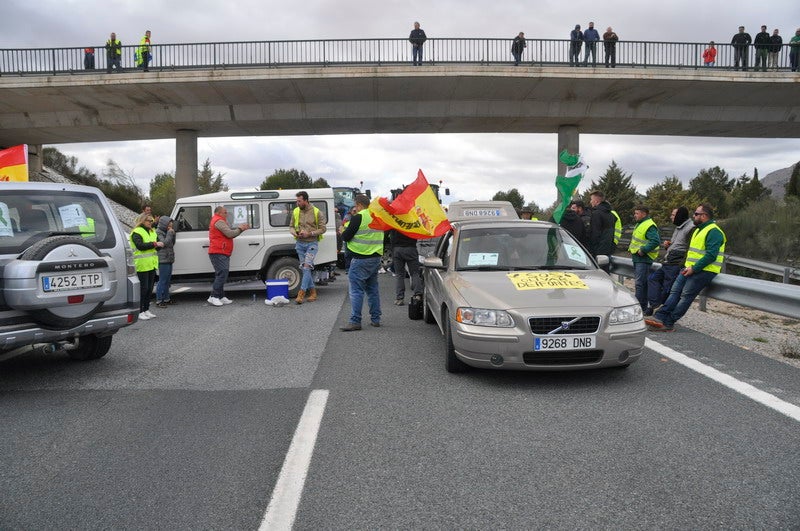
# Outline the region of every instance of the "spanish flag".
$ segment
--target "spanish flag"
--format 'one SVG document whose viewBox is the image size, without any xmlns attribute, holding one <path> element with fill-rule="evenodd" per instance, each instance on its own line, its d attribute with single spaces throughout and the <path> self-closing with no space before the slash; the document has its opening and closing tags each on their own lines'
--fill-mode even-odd
<svg viewBox="0 0 800 531">
<path fill-rule="evenodd" d="M 443 235 L 450 229 L 450 224 L 443 209 L 429 185 L 421 169 L 416 180 L 404 189 L 391 203 L 385 197 L 379 197 L 372 201 L 369 207 L 373 220 L 369 227 L 379 230 L 395 229 L 409 237 L 416 239 L 426 239 Z"/>
<path fill-rule="evenodd" d="M 27 145 L 20 145 L 0 151 L 0 181 L 28 181 L 28 156 Z"/>
</svg>

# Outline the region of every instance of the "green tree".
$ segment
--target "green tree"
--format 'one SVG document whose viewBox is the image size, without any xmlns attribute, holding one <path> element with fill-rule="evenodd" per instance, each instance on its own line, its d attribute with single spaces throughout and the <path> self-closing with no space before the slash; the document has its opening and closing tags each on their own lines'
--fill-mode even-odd
<svg viewBox="0 0 800 531">
<path fill-rule="evenodd" d="M 689 189 L 695 193 L 704 202 L 708 202 L 715 209 L 717 217 L 723 218 L 727 216 L 729 212 L 728 197 L 735 184 L 735 180 L 729 177 L 727 173 L 718 166 L 712 168 L 700 170 L 696 177 L 691 180 L 689 184 Z"/>
<path fill-rule="evenodd" d="M 786 185 L 785 192 L 785 197 L 795 197 L 800 198 L 800 162 L 795 164 L 795 165 L 789 180 Z"/>
<path fill-rule="evenodd" d="M 269 176 L 261 183 L 260 188 L 262 190 L 295 189 L 326 188 L 330 186 L 324 178 L 320 178 L 313 180 L 303 171 L 299 171 L 293 168 L 289 170 L 279 169 Z"/>
<path fill-rule="evenodd" d="M 670 222 L 670 216 L 673 209 L 681 206 L 685 206 L 689 209 L 693 209 L 702 202 L 694 193 L 689 190 L 683 188 L 683 184 L 677 176 L 667 177 L 661 182 L 654 185 L 648 189 L 645 195 L 644 202 L 650 209 L 651 216 L 659 226 L 667 226 Z"/>
<path fill-rule="evenodd" d="M 767 198 L 749 205 L 720 224 L 727 237 L 726 253 L 774 263 L 792 263 L 800 259 L 800 229 L 796 214 L 800 205 L 800 200 L 792 196 L 788 198 L 785 203 L 780 203 L 771 198 Z"/>
<path fill-rule="evenodd" d="M 730 197 L 730 203 L 734 213 L 744 208 L 750 204 L 757 202 L 767 197 L 771 194 L 771 190 L 767 188 L 759 181 L 757 169 L 755 169 L 753 178 L 748 177 L 746 174 L 737 179 L 731 192 Z"/>
<path fill-rule="evenodd" d="M 81 184 L 97 187 L 100 187 L 100 181 L 94 173 L 90 172 L 87 168 L 83 167 L 78 168 L 78 159 L 73 156 L 69 157 L 62 153 L 58 149 L 51 147 L 45 147 L 43 151 L 43 165 L 48 167 L 60 174 Z"/>
<path fill-rule="evenodd" d="M 153 212 L 159 215 L 171 213 L 176 200 L 175 179 L 171 172 L 157 174 L 150 182 L 150 199 Z"/>
<path fill-rule="evenodd" d="M 603 176 L 602 175 L 596 184 L 593 180 L 589 188 L 584 195 L 584 200 L 588 206 L 591 191 L 598 190 L 602 191 L 605 195 L 606 199 L 618 214 L 624 224 L 629 224 L 633 222 L 633 209 L 639 201 L 639 197 L 632 182 L 633 175 L 626 175 L 613 159 L 612 162 Z"/>
<path fill-rule="evenodd" d="M 492 200 L 505 201 L 509 201 L 513 205 L 515 209 L 520 210 L 525 203 L 524 196 L 523 197 L 515 187 L 505 192 L 499 190 L 492 198 Z"/>
<path fill-rule="evenodd" d="M 215 176 L 211 166 L 210 159 L 206 159 L 202 167 L 198 172 L 197 177 L 198 190 L 200 194 L 204 194 L 229 190 L 223 180 L 224 174 L 218 172 Z"/>
<path fill-rule="evenodd" d="M 106 167 L 103 171 L 103 180 L 100 187 L 108 197 L 134 211 L 139 212 L 146 198 L 143 192 L 136 184 L 132 175 L 125 171 L 112 159 L 108 159 L 106 163 Z"/>
</svg>

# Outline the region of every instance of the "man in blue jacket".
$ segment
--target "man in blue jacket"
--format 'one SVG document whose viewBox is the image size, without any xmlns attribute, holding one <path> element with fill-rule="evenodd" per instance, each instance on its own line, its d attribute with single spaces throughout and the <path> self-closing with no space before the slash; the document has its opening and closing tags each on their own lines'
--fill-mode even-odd
<svg viewBox="0 0 800 531">
<path fill-rule="evenodd" d="M 586 45 L 584 62 L 584 66 L 588 66 L 588 59 L 591 51 L 593 66 L 594 68 L 596 65 L 596 45 L 600 38 L 598 31 L 594 27 L 594 22 L 589 22 L 589 26 L 583 33 L 584 41 Z"/>
</svg>

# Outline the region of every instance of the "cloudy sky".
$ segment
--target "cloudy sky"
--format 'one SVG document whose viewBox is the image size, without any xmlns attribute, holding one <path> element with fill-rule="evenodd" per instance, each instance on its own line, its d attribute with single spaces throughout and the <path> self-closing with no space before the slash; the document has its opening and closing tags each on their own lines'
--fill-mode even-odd
<svg viewBox="0 0 800 531">
<path fill-rule="evenodd" d="M 740 24 L 755 36 L 761 23 L 780 30 L 786 43 L 800 24 L 800 3 L 795 0 L 772 0 L 766 3 L 737 0 L 646 2 L 607 0 L 544 1 L 410 0 L 305 0 L 301 2 L 238 0 L 234 2 L 170 0 L 160 2 L 73 0 L 5 0 L 1 28 L 4 48 L 48 47 L 101 45 L 114 30 L 125 45 L 138 42 L 145 29 L 151 29 L 154 43 L 218 42 L 222 41 L 385 38 L 406 37 L 417 19 L 429 37 L 458 37 L 511 38 L 522 30 L 528 38 L 566 38 L 575 23 L 585 26 L 591 19 L 599 29 L 612 26 L 621 39 L 682 42 L 728 42 Z M 254 188 L 277 168 L 303 170 L 314 178 L 323 177 L 333 185 L 356 185 L 360 180 L 375 193 L 386 196 L 389 189 L 412 181 L 420 167 L 432 183 L 441 180 L 452 192 L 450 199 L 489 199 L 496 191 L 517 188 L 526 199 L 544 207 L 555 201 L 556 134 L 442 134 L 438 135 L 350 135 L 307 137 L 200 138 L 198 149 L 199 162 L 209 158 L 214 169 L 223 173 L 231 189 Z M 580 135 L 581 151 L 590 167 L 585 184 L 597 179 L 613 160 L 630 175 L 640 192 L 672 174 L 688 182 L 700 169 L 720 165 L 734 178 L 758 168 L 760 176 L 800 161 L 800 139 L 745 139 Z M 111 157 L 148 192 L 150 179 L 157 173 L 175 170 L 175 141 L 161 141 L 57 145 L 62 152 L 78 157 L 80 164 L 99 174 Z"/>
</svg>

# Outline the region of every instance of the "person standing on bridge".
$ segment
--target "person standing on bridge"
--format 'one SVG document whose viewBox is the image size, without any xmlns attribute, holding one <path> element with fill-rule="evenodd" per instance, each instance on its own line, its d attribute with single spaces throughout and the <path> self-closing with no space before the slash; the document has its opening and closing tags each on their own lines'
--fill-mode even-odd
<svg viewBox="0 0 800 531">
<path fill-rule="evenodd" d="M 137 67 L 142 67 L 144 72 L 148 72 L 149 64 L 152 58 L 151 51 L 151 31 L 147 30 L 141 40 L 139 46 L 136 51 Z"/>
<path fill-rule="evenodd" d="M 116 38 L 116 34 L 112 32 L 109 39 L 105 45 L 107 60 L 107 73 L 117 72 L 121 72 L 121 62 L 122 46 L 120 41 Z"/>
<path fill-rule="evenodd" d="M 771 42 L 769 33 L 767 31 L 767 25 L 762 25 L 761 30 L 755 37 L 754 43 L 755 53 L 755 65 L 754 70 L 758 70 L 760 66 L 763 72 L 767 72 L 767 59 L 769 52 Z"/>
<path fill-rule="evenodd" d="M 368 208 L 370 201 L 366 195 L 358 194 L 355 199 L 355 204 L 357 212 L 351 219 L 342 236 L 352 254 L 352 259 L 348 274 L 349 284 L 349 295 L 351 302 L 351 313 L 348 324 L 339 329 L 345 332 L 361 330 L 362 309 L 365 294 L 367 298 L 372 327 L 380 327 L 381 311 L 378 280 L 378 271 L 384 250 L 384 235 L 383 231 L 370 228 L 372 216 Z"/>
<path fill-rule="evenodd" d="M 676 322 L 685 315 L 694 300 L 701 291 L 709 285 L 721 270 L 726 243 L 726 236 L 713 219 L 713 210 L 709 204 L 701 204 L 694 211 L 693 218 L 696 229 L 691 236 L 684 267 L 673 285 L 669 296 L 663 306 L 652 317 L 644 318 L 649 330 L 653 331 L 672 332 Z"/>
<path fill-rule="evenodd" d="M 84 66 L 85 70 L 95 70 L 95 49 L 92 47 L 88 47 L 84 49 L 85 54 L 84 59 Z"/>
<path fill-rule="evenodd" d="M 789 56 L 790 60 L 791 71 L 794 72 L 798 71 L 798 64 L 800 61 L 800 28 L 798 28 L 789 43 L 790 48 L 790 52 Z"/>
<path fill-rule="evenodd" d="M 580 54 L 583 41 L 583 33 L 579 24 L 576 24 L 574 28 L 570 33 L 570 41 L 569 58 L 570 66 L 580 67 Z"/>
<path fill-rule="evenodd" d="M 702 56 L 704 66 L 709 67 L 714 67 L 715 63 L 717 52 L 714 41 L 710 41 L 708 47 L 703 51 Z"/>
<path fill-rule="evenodd" d="M 296 206 L 293 210 L 290 232 L 296 241 L 295 246 L 302 272 L 300 289 L 295 300 L 296 304 L 301 304 L 305 301 L 313 302 L 318 298 L 314 282 L 314 261 L 318 251 L 319 243 L 326 231 L 326 216 L 317 207 L 310 204 L 307 191 L 301 191 L 296 194 Z"/>
<path fill-rule="evenodd" d="M 514 58 L 515 63 L 514 64 L 516 67 L 521 61 L 522 55 L 524 50 L 527 46 L 525 37 L 523 32 L 519 32 L 518 36 L 514 38 L 512 43 L 511 52 Z"/>
<path fill-rule="evenodd" d="M 606 68 L 615 68 L 616 62 L 616 46 L 619 39 L 617 35 L 610 26 L 609 26 L 603 36 L 605 57 L 604 58 Z"/>
<path fill-rule="evenodd" d="M 769 59 L 769 68 L 773 69 L 777 71 L 779 67 L 778 66 L 779 53 L 783 45 L 783 41 L 781 36 L 779 35 L 779 31 L 776 27 L 773 32 L 773 34 L 770 38 L 770 44 L 768 57 Z"/>
<path fill-rule="evenodd" d="M 741 70 L 746 72 L 748 63 L 748 48 L 752 41 L 751 35 L 745 32 L 745 27 L 740 25 L 738 33 L 734 35 L 731 41 L 734 51 L 734 70 L 738 70 L 741 62 Z"/>
<path fill-rule="evenodd" d="M 583 34 L 584 41 L 586 45 L 584 60 L 584 66 L 588 66 L 588 61 L 590 52 L 592 56 L 592 66 L 596 68 L 596 45 L 600 38 L 598 31 L 594 27 L 594 22 L 590 22 L 588 28 Z"/>
<path fill-rule="evenodd" d="M 410 33 L 409 40 L 412 44 L 412 60 L 414 66 L 421 66 L 423 59 L 423 46 L 427 38 L 425 32 L 420 27 L 420 22 L 414 22 L 414 28 Z"/>
<path fill-rule="evenodd" d="M 225 304 L 230 304 L 234 302 L 226 297 L 224 291 L 224 285 L 228 278 L 230 259 L 234 246 L 233 239 L 251 227 L 246 223 L 241 224 L 237 227 L 231 228 L 227 221 L 228 210 L 223 206 L 217 206 L 209 225 L 209 245 L 208 254 L 215 273 L 210 296 L 206 302 L 214 306 L 221 306 Z"/>
</svg>

